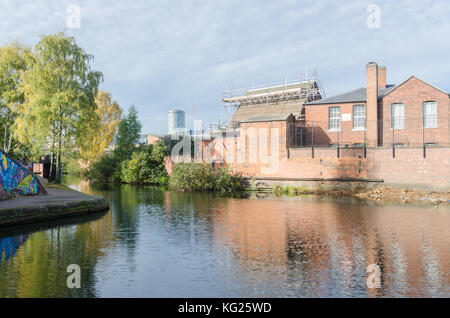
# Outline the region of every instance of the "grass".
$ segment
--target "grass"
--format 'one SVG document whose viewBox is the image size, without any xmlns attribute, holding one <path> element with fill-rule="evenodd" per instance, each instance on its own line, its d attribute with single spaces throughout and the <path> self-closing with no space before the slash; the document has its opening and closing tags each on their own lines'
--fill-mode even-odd
<svg viewBox="0 0 450 318">
<path fill-rule="evenodd" d="M 43 186 L 48 189 L 50 188 L 55 189 L 70 190 L 75 191 L 69 187 L 65 185 L 51 182 L 48 183 Z"/>
<path fill-rule="evenodd" d="M 293 196 L 303 194 L 311 194 L 316 193 L 316 191 L 305 186 L 296 187 L 292 186 L 284 186 L 277 185 L 273 186 L 272 191 L 275 195 L 282 195 Z"/>
</svg>

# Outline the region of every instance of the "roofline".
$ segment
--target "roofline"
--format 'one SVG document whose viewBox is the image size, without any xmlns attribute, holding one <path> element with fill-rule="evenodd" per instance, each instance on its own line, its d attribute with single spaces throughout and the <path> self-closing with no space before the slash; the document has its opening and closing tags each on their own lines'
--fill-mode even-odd
<svg viewBox="0 0 450 318">
<path fill-rule="evenodd" d="M 332 105 L 336 104 L 336 105 L 340 104 L 357 103 L 365 103 L 368 101 L 364 100 L 353 100 L 355 101 L 336 102 L 332 102 L 314 103 L 315 104 L 307 103 L 302 105 L 306 106 L 310 106 L 327 105 Z"/>
<path fill-rule="evenodd" d="M 335 98 L 339 96 L 347 94 L 351 92 L 357 91 L 362 89 L 366 89 L 365 87 L 361 87 L 350 91 L 332 96 L 328 98 L 322 99 L 317 100 L 306 103 L 305 103 L 302 105 L 309 106 L 318 105 L 329 104 L 333 104 L 336 102 L 330 102 L 326 101 L 332 98 Z M 365 102 L 365 100 L 353 100 L 355 101 L 337 102 L 338 103 L 346 103 L 361 102 Z"/>
<path fill-rule="evenodd" d="M 238 121 L 240 123 L 247 123 L 264 122 L 270 122 L 281 121 L 285 121 L 291 117 L 296 117 L 292 114 L 294 113 L 290 113 L 289 115 L 285 115 L 287 116 L 283 119 L 278 118 L 272 119 L 267 119 L 255 120 L 251 120 L 251 117 L 249 118 Z M 249 121 L 250 120 L 252 121 Z"/>
<path fill-rule="evenodd" d="M 243 120 L 239 121 L 239 123 L 248 123 L 265 122 L 271 122 L 282 121 L 286 121 L 288 118 L 284 119 L 273 119 L 257 120 L 251 120 L 253 121 Z"/>
<path fill-rule="evenodd" d="M 315 81 L 314 79 L 310 79 L 312 80 L 294 81 L 289 83 L 283 84 L 276 84 L 272 86 L 266 86 L 251 88 L 247 89 L 246 92 L 251 92 L 260 90 L 264 90 L 274 88 L 281 88 L 283 87 L 296 85 L 316 82 Z"/>
<path fill-rule="evenodd" d="M 414 75 L 413 75 L 398 85 L 397 84 L 394 88 L 384 95 L 379 98 L 383 98 L 385 97 L 394 91 L 399 87 L 401 86 L 413 78 L 415 78 L 427 85 L 442 92 L 443 93 L 450 96 L 450 94 L 446 92 L 445 92 L 441 89 L 429 83 Z"/>
</svg>

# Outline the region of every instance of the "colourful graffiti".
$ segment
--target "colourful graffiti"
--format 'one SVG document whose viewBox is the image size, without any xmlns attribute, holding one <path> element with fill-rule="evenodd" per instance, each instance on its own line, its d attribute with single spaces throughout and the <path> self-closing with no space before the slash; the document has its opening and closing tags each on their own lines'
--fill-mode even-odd
<svg viewBox="0 0 450 318">
<path fill-rule="evenodd" d="M 37 194 L 39 190 L 38 181 L 37 177 L 35 176 L 24 167 L 20 164 L 10 158 L 4 153 L 0 151 L 0 200 L 9 196 L 14 195 L 24 195 Z"/>
</svg>

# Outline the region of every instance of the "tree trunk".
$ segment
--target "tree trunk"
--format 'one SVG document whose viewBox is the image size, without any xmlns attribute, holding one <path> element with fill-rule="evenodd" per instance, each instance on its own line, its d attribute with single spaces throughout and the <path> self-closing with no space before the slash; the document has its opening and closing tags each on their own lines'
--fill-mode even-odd
<svg viewBox="0 0 450 318">
<path fill-rule="evenodd" d="M 61 158 L 61 154 L 59 151 L 57 157 L 56 174 L 55 183 L 61 183 L 62 177 L 62 167 Z"/>
<path fill-rule="evenodd" d="M 62 150 L 62 133 L 63 135 L 62 128 L 62 121 L 60 124 L 59 136 L 57 137 L 59 138 L 58 143 L 57 161 L 56 170 L 56 176 L 55 183 L 61 183 L 62 175 L 62 165 L 61 160 L 62 154 L 61 156 Z"/>
<path fill-rule="evenodd" d="M 9 135 L 9 139 L 8 148 L 7 152 L 11 151 L 12 147 L 12 134 L 10 131 Z"/>
<path fill-rule="evenodd" d="M 4 131 L 4 141 L 3 150 L 6 152 L 4 153 L 8 153 L 7 144 L 7 126 L 5 122 Z"/>
<path fill-rule="evenodd" d="M 50 166 L 49 181 L 51 182 L 55 180 L 56 174 L 55 153 L 54 155 L 53 149 L 50 156 Z"/>
</svg>

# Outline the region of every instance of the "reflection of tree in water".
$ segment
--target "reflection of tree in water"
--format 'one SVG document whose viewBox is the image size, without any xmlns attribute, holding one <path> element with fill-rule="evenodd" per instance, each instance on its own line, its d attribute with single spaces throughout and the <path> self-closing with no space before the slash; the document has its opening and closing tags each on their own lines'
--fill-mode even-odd
<svg viewBox="0 0 450 318">
<path fill-rule="evenodd" d="M 164 207 L 164 219 L 165 227 L 167 231 L 174 234 L 172 238 L 176 237 L 179 244 L 190 245 L 192 249 L 200 239 L 202 243 L 213 247 L 214 242 L 208 239 L 213 233 L 214 224 L 213 220 L 214 216 L 214 210 L 221 210 L 227 203 L 228 198 L 215 196 L 212 194 L 190 193 L 162 191 Z"/>
<path fill-rule="evenodd" d="M 36 224 L 18 228 L 17 231 L 23 231 L 29 233 L 9 237 L 10 239 L 20 236 L 29 237 L 15 251 L 15 255 L 6 260 L 2 260 L 0 268 L 0 297 L 95 297 L 95 285 L 94 272 L 97 261 L 102 256 L 101 249 L 108 246 L 113 239 L 112 230 L 111 214 L 100 213 L 78 218 L 61 219 L 59 224 L 55 221 Z M 68 289 L 66 283 L 68 275 L 66 267 L 71 264 L 78 264 L 81 268 L 81 289 Z"/>
</svg>

